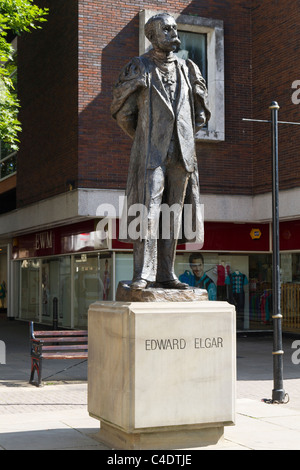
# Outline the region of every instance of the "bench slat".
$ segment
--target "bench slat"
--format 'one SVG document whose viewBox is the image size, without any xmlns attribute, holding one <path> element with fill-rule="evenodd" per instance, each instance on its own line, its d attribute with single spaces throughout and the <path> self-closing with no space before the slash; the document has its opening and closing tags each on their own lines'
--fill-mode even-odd
<svg viewBox="0 0 300 470">
<path fill-rule="evenodd" d="M 59 353 L 52 352 L 43 354 L 43 358 L 46 359 L 77 359 L 81 358 L 83 359 L 88 358 L 88 353 L 80 352 L 73 352 Z"/>
<path fill-rule="evenodd" d="M 34 331 L 35 338 L 37 336 L 77 336 L 81 335 L 83 336 L 87 336 L 88 334 L 87 330 L 78 330 L 68 331 L 70 330 L 62 331 L 57 330 L 53 331 Z"/>
<path fill-rule="evenodd" d="M 88 339 L 87 337 L 62 337 L 52 338 L 44 337 L 46 338 L 41 338 L 41 341 L 46 343 L 60 343 L 67 342 L 71 343 L 72 342 L 76 342 L 87 343 Z M 35 338 L 38 339 L 40 338 Z"/>
<path fill-rule="evenodd" d="M 76 349 L 81 350 L 88 350 L 88 345 L 86 344 L 82 344 L 84 345 L 47 345 L 43 346 L 43 352 L 44 350 L 51 351 L 55 350 L 57 351 L 68 350 L 72 350 Z"/>
</svg>

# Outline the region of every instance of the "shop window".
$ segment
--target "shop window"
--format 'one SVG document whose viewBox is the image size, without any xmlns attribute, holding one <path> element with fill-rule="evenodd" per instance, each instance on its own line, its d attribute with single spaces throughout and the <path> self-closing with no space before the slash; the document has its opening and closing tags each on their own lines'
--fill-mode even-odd
<svg viewBox="0 0 300 470">
<path fill-rule="evenodd" d="M 249 316 L 251 328 L 258 329 L 269 329 L 272 324 L 272 255 L 268 254 L 254 254 L 249 256 Z"/>
<path fill-rule="evenodd" d="M 87 328 L 88 310 L 92 303 L 105 300 L 113 300 L 113 260 L 111 252 L 90 254 L 84 253 L 80 255 L 52 257 L 41 259 L 27 259 L 20 262 L 20 274 L 19 281 L 15 287 L 17 292 L 20 284 L 19 320 L 29 320 L 53 326 L 54 300 L 57 299 L 58 326 L 65 328 Z"/>
<path fill-rule="evenodd" d="M 211 118 L 207 126 L 198 131 L 196 135 L 196 141 L 225 141 L 225 135 L 224 74 L 224 36 L 223 21 L 194 16 L 176 14 L 172 13 L 177 23 L 179 35 L 182 41 L 181 48 L 179 55 L 191 58 L 199 66 L 206 81 L 209 95 L 209 103 L 211 111 Z M 147 10 L 140 11 L 140 29 L 139 52 L 141 54 L 145 53 L 151 46 L 144 33 L 144 26 L 150 17 L 160 12 L 159 11 Z"/>
<path fill-rule="evenodd" d="M 250 292 L 249 304 L 250 312 L 250 325 L 258 327 L 262 329 L 272 328 L 273 324 L 272 315 L 273 311 L 272 270 L 272 255 L 266 254 L 258 254 L 249 256 Z M 290 331 L 298 331 L 300 328 L 300 253 L 281 252 L 280 257 L 280 290 L 282 322 L 283 330 Z"/>
<path fill-rule="evenodd" d="M 46 324 L 53 324 L 55 303 L 57 298 L 57 304 L 58 326 L 66 327 L 68 328 L 72 326 L 71 313 L 71 260 L 70 256 L 64 256 L 62 257 L 45 259 L 42 261 L 41 286 L 41 299 L 42 305 L 41 309 L 42 317 L 42 322 Z"/>
<path fill-rule="evenodd" d="M 191 286 L 207 290 L 209 301 L 226 301 L 235 306 L 236 312 L 236 325 L 238 330 L 249 329 L 249 257 L 245 255 L 233 255 L 229 253 L 220 254 L 216 253 L 203 253 L 198 251 L 190 253 L 181 252 L 177 253 L 175 264 L 175 271 L 180 281 L 184 282 Z"/>
<path fill-rule="evenodd" d="M 283 328 L 287 330 L 295 330 L 299 331 L 300 327 L 300 253 L 281 253 L 280 258 L 281 289 L 281 312 L 283 316 Z"/>
<path fill-rule="evenodd" d="M 112 280 L 113 273 L 112 258 L 109 253 L 93 254 L 87 254 L 83 253 L 74 257 L 74 315 L 74 327 L 87 327 L 88 309 L 91 304 L 98 301 L 108 300 L 112 300 L 113 297 Z"/>
<path fill-rule="evenodd" d="M 25 260 L 20 263 L 20 313 L 19 317 L 23 320 L 39 321 L 39 311 L 40 289 L 40 261 L 37 259 L 32 259 L 30 260 Z"/>
<path fill-rule="evenodd" d="M 131 281 L 133 277 L 133 254 L 131 253 L 116 253 L 116 257 L 115 264 L 116 268 L 115 269 L 116 283 L 115 281 L 116 290 L 120 281 Z"/>
<path fill-rule="evenodd" d="M 300 283 L 300 255 L 299 253 L 295 253 L 293 254 L 292 255 L 292 281 L 295 283 Z"/>
</svg>

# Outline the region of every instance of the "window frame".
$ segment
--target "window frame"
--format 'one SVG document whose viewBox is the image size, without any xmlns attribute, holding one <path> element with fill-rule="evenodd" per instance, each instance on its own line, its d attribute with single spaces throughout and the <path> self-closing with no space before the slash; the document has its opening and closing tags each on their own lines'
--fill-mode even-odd
<svg viewBox="0 0 300 470">
<path fill-rule="evenodd" d="M 195 137 L 196 141 L 217 142 L 225 140 L 225 112 L 224 59 L 224 28 L 222 20 L 216 20 L 209 18 L 171 13 L 176 21 L 179 30 L 198 33 L 207 35 L 207 84 L 211 114 L 211 118 L 206 127 L 197 132 Z M 142 55 L 151 48 L 151 44 L 145 36 L 144 31 L 144 27 L 147 21 L 154 15 L 163 12 L 162 10 L 141 10 L 139 16 L 139 54 Z"/>
<path fill-rule="evenodd" d="M 193 61 L 197 64 L 201 71 L 203 77 L 207 82 L 207 34 L 205 33 L 197 33 L 194 32 L 189 30 L 190 31 L 185 30 L 181 28 L 181 29 L 178 30 L 178 34 L 181 41 L 181 45 L 183 44 L 183 34 L 185 33 L 190 34 L 197 37 L 198 34 L 199 34 L 199 39 L 200 37 L 204 38 L 205 46 L 205 56 L 204 60 L 205 64 L 203 69 L 195 60 Z M 175 52 L 176 55 L 178 55 L 178 52 Z M 191 60 L 193 60 L 192 57 Z M 180 47 L 181 50 L 181 46 Z"/>
</svg>

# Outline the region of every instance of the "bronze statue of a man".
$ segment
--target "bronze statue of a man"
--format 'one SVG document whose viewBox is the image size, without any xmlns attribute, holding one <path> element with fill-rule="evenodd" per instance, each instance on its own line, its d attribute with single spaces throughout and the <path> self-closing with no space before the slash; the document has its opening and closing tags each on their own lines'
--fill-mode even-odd
<svg viewBox="0 0 300 470">
<path fill-rule="evenodd" d="M 187 289 L 187 285 L 179 281 L 174 272 L 174 264 L 178 239 L 181 226 L 178 222 L 182 220 L 183 206 L 191 207 L 194 238 L 187 241 L 203 243 L 204 238 L 203 221 L 200 206 L 199 181 L 195 144 L 195 134 L 210 118 L 207 96 L 206 84 L 197 65 L 190 60 L 182 60 L 174 54 L 180 43 L 175 20 L 171 15 L 165 13 L 152 16 L 145 26 L 145 34 L 154 47 L 146 54 L 134 58 L 124 67 L 114 88 L 111 111 L 118 124 L 133 140 L 126 191 L 127 201 L 123 218 L 130 226 L 130 207 L 144 207 L 143 227 L 140 238 L 127 234 L 126 241 L 133 242 L 134 272 L 131 289 L 142 289 L 154 284 L 164 288 Z M 164 203 L 176 210 L 170 212 L 170 217 L 161 217 Z M 168 236 L 162 236 L 158 229 L 166 223 L 170 228 Z"/>
</svg>

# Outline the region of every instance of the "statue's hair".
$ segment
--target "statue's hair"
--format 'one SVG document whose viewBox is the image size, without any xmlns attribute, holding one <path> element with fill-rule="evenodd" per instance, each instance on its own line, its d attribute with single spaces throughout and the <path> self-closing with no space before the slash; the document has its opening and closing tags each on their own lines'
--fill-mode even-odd
<svg viewBox="0 0 300 470">
<path fill-rule="evenodd" d="M 153 35 L 154 26 L 155 22 L 160 21 L 166 17 L 170 17 L 173 18 L 172 15 L 171 15 L 167 13 L 158 13 L 150 18 L 145 25 L 145 35 L 149 41 L 152 41 Z"/>
</svg>

